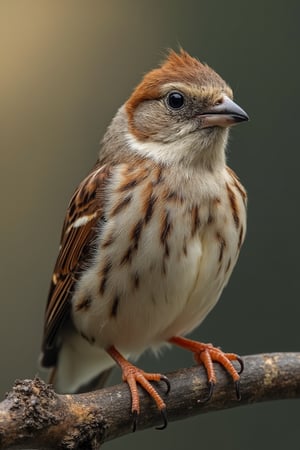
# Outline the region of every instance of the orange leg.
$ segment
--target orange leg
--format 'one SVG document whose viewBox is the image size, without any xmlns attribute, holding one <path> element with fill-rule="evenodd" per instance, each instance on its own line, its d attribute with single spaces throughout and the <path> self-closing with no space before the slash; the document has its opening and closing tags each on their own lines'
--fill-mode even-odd
<svg viewBox="0 0 300 450">
<path fill-rule="evenodd" d="M 131 393 L 132 404 L 131 405 L 131 410 L 133 417 L 133 431 L 137 430 L 136 429 L 137 418 L 140 412 L 140 401 L 137 387 L 137 383 L 143 387 L 154 400 L 163 418 L 163 425 L 156 429 L 164 429 L 167 425 L 166 405 L 160 396 L 149 381 L 162 381 L 166 383 L 167 387 L 167 394 L 170 389 L 170 384 L 168 378 L 163 375 L 155 373 L 147 373 L 133 365 L 128 361 L 118 352 L 114 346 L 112 346 L 105 351 L 112 357 L 121 368 L 123 381 L 127 382 Z"/>
<path fill-rule="evenodd" d="M 209 389 L 209 393 L 205 401 L 209 400 L 211 398 L 216 381 L 216 374 L 213 366 L 213 362 L 219 362 L 231 376 L 235 384 L 236 394 L 239 401 L 241 399 L 240 390 L 240 375 L 243 370 L 243 361 L 239 356 L 233 353 L 225 353 L 218 348 L 213 346 L 212 344 L 205 344 L 181 337 L 174 336 L 168 341 L 185 349 L 193 352 L 195 361 L 199 364 L 203 364 L 206 370 L 207 374 Z M 238 372 L 233 365 L 231 361 L 238 361 L 240 365 L 240 371 Z"/>
</svg>

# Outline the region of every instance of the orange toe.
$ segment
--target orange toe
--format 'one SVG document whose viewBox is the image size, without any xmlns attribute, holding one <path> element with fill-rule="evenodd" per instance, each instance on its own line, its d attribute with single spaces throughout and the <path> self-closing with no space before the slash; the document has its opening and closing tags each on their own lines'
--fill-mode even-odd
<svg viewBox="0 0 300 450">
<path fill-rule="evenodd" d="M 235 385 L 236 393 L 238 400 L 241 398 L 239 384 L 240 374 L 243 370 L 243 361 L 239 356 L 233 353 L 225 353 L 220 349 L 210 344 L 206 344 L 181 337 L 176 336 L 170 339 L 170 342 L 179 346 L 185 349 L 193 352 L 195 361 L 199 364 L 203 364 L 206 370 L 209 388 L 209 393 L 205 401 L 209 400 L 213 392 L 213 388 L 217 381 L 213 362 L 217 362 L 223 366 L 225 370 L 229 373 L 233 380 Z M 240 371 L 238 372 L 233 365 L 231 361 L 238 361 L 240 365 Z"/>
<path fill-rule="evenodd" d="M 166 383 L 167 387 L 167 394 L 170 389 L 170 384 L 167 377 L 158 373 L 147 373 L 132 364 L 123 357 L 114 347 L 110 347 L 107 352 L 116 362 L 120 367 L 122 371 L 122 377 L 124 382 L 127 382 L 131 393 L 131 410 L 133 417 L 133 431 L 135 431 L 138 416 L 140 413 L 140 400 L 137 385 L 138 384 L 153 398 L 163 418 L 163 425 L 156 429 L 163 429 L 167 426 L 166 405 L 162 398 L 157 392 L 150 382 L 151 381 L 162 381 Z"/>
</svg>

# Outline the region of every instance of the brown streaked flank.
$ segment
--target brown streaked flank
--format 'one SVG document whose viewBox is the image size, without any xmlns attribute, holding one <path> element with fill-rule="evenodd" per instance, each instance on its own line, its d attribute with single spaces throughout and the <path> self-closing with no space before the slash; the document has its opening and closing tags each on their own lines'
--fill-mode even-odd
<svg viewBox="0 0 300 450">
<path fill-rule="evenodd" d="M 87 341 L 92 345 L 95 343 L 95 338 L 93 336 L 89 337 L 84 333 L 81 331 L 80 333 L 81 337 Z"/>
<path fill-rule="evenodd" d="M 129 171 L 127 167 L 123 176 L 123 177 L 122 181 L 119 186 L 118 189 L 119 192 L 123 192 L 134 188 L 144 181 L 149 174 L 149 168 L 147 167 L 142 167 L 137 170 L 133 171 L 135 172 Z"/>
<path fill-rule="evenodd" d="M 120 266 L 124 265 L 128 263 L 130 264 L 132 260 L 133 250 L 133 249 L 132 245 L 129 245 L 123 256 L 120 261 Z"/>
<path fill-rule="evenodd" d="M 157 197 L 153 194 L 151 194 L 149 198 L 148 196 L 147 203 L 145 203 L 145 214 L 144 219 L 146 225 L 150 220 L 152 217 L 154 210 L 155 202 L 157 201 Z"/>
<path fill-rule="evenodd" d="M 113 244 L 116 238 L 114 235 L 114 234 L 113 230 L 102 242 L 102 248 L 104 248 L 108 247 Z"/>
<path fill-rule="evenodd" d="M 187 256 L 187 239 L 185 236 L 183 242 L 183 246 L 182 250 L 184 255 Z"/>
<path fill-rule="evenodd" d="M 216 235 L 216 237 L 219 243 L 219 246 L 220 248 L 218 261 L 221 262 L 223 257 L 224 250 L 226 246 L 226 242 L 224 238 L 220 233 L 221 232 L 217 232 Z"/>
<path fill-rule="evenodd" d="M 110 272 L 112 268 L 112 264 L 111 260 L 107 259 L 104 263 L 104 264 L 101 270 L 100 275 L 101 282 L 100 285 L 100 294 L 103 295 L 104 295 L 108 280 L 108 277 Z"/>
<path fill-rule="evenodd" d="M 118 311 L 120 302 L 120 297 L 117 295 L 116 295 L 113 300 L 113 302 L 111 311 L 110 315 L 112 315 L 110 316 L 116 318 L 117 316 Z"/>
<path fill-rule="evenodd" d="M 240 223 L 239 214 L 237 203 L 236 196 L 234 192 L 227 182 L 226 185 L 229 200 L 231 208 L 232 215 L 236 228 L 239 228 Z"/>
<path fill-rule="evenodd" d="M 227 166 L 227 170 L 230 175 L 231 175 L 234 186 L 237 188 L 243 200 L 244 204 L 245 205 L 246 205 L 247 199 L 247 194 L 244 188 L 241 184 L 239 178 L 233 170 Z"/>
<path fill-rule="evenodd" d="M 126 208 L 132 200 L 132 194 L 129 194 L 120 199 L 116 205 L 115 204 L 111 212 L 111 216 L 115 216 Z"/>
<path fill-rule="evenodd" d="M 75 306 L 77 312 L 78 311 L 86 311 L 91 307 L 92 301 L 91 297 L 86 297 L 88 298 L 84 298 L 78 302 L 77 302 Z"/>
<path fill-rule="evenodd" d="M 153 173 L 155 178 L 154 181 L 152 181 L 153 186 L 157 186 L 159 184 L 163 181 L 163 172 L 162 167 L 156 165 L 152 170 Z"/>
<path fill-rule="evenodd" d="M 138 244 L 142 231 L 144 223 L 144 219 L 140 219 L 134 226 L 132 230 L 131 235 L 130 237 L 133 242 L 133 248 L 136 250 L 138 248 Z"/>
<path fill-rule="evenodd" d="M 213 223 L 214 222 L 214 218 L 211 212 L 210 212 L 207 219 L 207 224 L 209 225 Z"/>
<path fill-rule="evenodd" d="M 153 184 L 150 180 L 145 186 L 145 187 L 142 192 L 141 197 L 142 203 L 142 207 L 144 218 L 145 224 L 147 224 L 150 220 L 153 214 L 154 209 L 154 205 L 157 199 L 156 195 L 154 195 L 153 190 Z"/>
<path fill-rule="evenodd" d="M 133 276 L 133 282 L 135 289 L 138 289 L 140 285 L 140 277 L 138 272 L 136 271 Z"/>
<path fill-rule="evenodd" d="M 192 219 L 192 228 L 191 233 L 192 237 L 194 236 L 198 229 L 200 225 L 199 209 L 198 205 L 194 205 L 192 208 L 192 213 L 191 211 Z"/>
<path fill-rule="evenodd" d="M 172 223 L 170 219 L 170 215 L 169 211 L 165 210 L 163 216 L 161 220 L 161 230 L 160 239 L 163 244 L 165 244 L 171 231 L 172 227 Z"/>
<path fill-rule="evenodd" d="M 243 226 L 242 224 L 240 230 L 239 234 L 238 245 L 238 250 L 240 250 L 242 243 L 243 235 L 244 231 Z"/>
<path fill-rule="evenodd" d="M 225 273 L 226 275 L 231 265 L 231 258 L 229 258 L 225 271 Z"/>
</svg>

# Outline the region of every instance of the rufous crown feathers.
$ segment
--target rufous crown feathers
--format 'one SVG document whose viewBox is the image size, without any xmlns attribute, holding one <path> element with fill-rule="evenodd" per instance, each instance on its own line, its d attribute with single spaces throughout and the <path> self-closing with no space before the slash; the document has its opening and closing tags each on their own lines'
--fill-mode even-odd
<svg viewBox="0 0 300 450">
<path fill-rule="evenodd" d="M 207 65 L 202 63 L 197 59 L 191 56 L 185 51 L 182 49 L 177 53 L 171 49 L 167 57 L 160 67 L 152 70 L 145 75 L 140 83 L 135 89 L 126 103 L 126 108 L 129 118 L 131 118 L 135 109 L 142 101 L 158 99 L 161 95 L 161 86 L 167 83 L 177 82 L 181 82 L 189 84 L 207 84 L 220 86 L 221 85 L 226 85 L 223 79 L 212 69 Z"/>
</svg>

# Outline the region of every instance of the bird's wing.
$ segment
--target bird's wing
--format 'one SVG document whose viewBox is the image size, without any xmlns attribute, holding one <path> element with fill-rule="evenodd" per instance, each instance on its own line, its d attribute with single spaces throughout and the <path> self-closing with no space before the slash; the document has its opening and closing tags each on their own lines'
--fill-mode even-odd
<svg viewBox="0 0 300 450">
<path fill-rule="evenodd" d="M 67 212 L 62 231 L 59 254 L 55 266 L 52 278 L 45 315 L 44 334 L 42 349 L 43 352 L 41 364 L 46 367 L 54 366 L 56 362 L 59 344 L 57 341 L 58 335 L 58 331 L 70 314 L 70 299 L 81 271 L 89 260 L 90 250 L 95 238 L 97 226 L 103 214 L 104 204 L 104 188 L 107 182 L 111 172 L 111 168 L 107 166 L 97 167 L 84 179 L 75 192 L 70 202 Z"/>
</svg>

